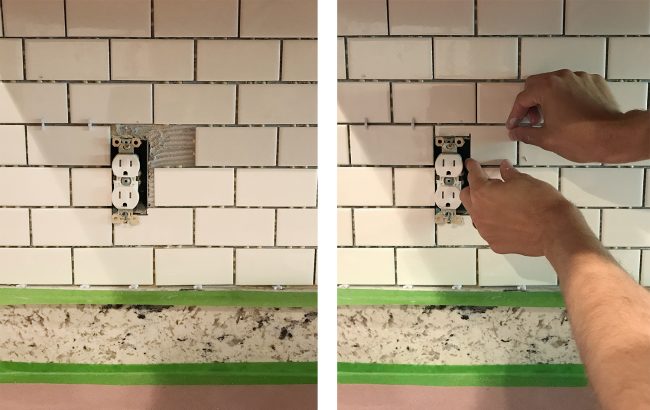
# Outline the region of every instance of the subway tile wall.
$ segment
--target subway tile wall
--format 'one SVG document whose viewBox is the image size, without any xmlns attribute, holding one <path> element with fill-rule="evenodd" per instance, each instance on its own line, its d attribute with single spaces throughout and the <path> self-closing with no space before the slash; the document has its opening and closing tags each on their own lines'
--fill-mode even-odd
<svg viewBox="0 0 650 410">
<path fill-rule="evenodd" d="M 217 285 L 313 285 L 315 280 L 316 231 L 316 0 L 24 0 L 1 0 L 0 13 L 0 285 L 135 285 L 168 286 Z M 156 168 L 154 174 L 155 204 L 136 226 L 111 225 L 110 126 L 114 124 L 192 125 L 196 127 L 196 165 L 184 168 Z"/>
<path fill-rule="evenodd" d="M 471 155 L 490 167 L 507 158 L 521 170 L 556 187 L 580 208 L 592 229 L 636 281 L 650 287 L 650 161 L 618 166 L 603 164 L 576 164 L 535 147 L 509 141 L 504 124 L 512 103 L 528 75 L 564 68 L 587 71 L 605 76 L 622 110 L 647 109 L 650 72 L 650 0 L 535 0 L 338 0 L 338 157 L 339 169 L 338 204 L 339 251 L 338 282 L 343 285 L 482 286 L 558 285 L 556 276 L 546 259 L 493 253 L 465 216 L 463 225 L 434 225 L 433 135 L 472 135 Z"/>
</svg>

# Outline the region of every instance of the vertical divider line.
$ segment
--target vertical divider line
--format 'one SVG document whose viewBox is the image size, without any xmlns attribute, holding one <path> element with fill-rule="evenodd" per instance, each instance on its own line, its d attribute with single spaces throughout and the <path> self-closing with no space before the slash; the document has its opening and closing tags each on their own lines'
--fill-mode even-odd
<svg viewBox="0 0 650 410">
<path fill-rule="evenodd" d="M 235 84 L 235 113 L 234 124 L 239 124 L 239 90 L 239 84 Z"/>
<path fill-rule="evenodd" d="M 1 24 L 0 28 L 2 28 L 2 33 L 3 37 L 6 36 L 5 23 L 4 19 L 3 6 L 3 0 L 0 0 L 0 24 Z"/>
<path fill-rule="evenodd" d="M 278 166 L 279 166 L 280 143 L 280 127 L 276 127 L 276 133 L 275 137 L 276 141 L 275 160 L 275 165 Z"/>
<path fill-rule="evenodd" d="M 154 286 L 155 286 L 157 282 L 156 279 L 156 248 L 154 247 L 153 246 L 151 250 L 152 256 L 152 281 Z"/>
<path fill-rule="evenodd" d="M 71 118 L 71 113 L 70 94 L 70 84 L 68 83 L 66 83 L 66 90 L 67 116 L 67 120 L 68 124 L 72 123 Z"/>
<path fill-rule="evenodd" d="M 599 209 L 599 222 L 600 220 L 599 227 L 599 231 L 598 238 L 601 242 L 603 238 L 603 215 L 604 211 L 603 209 Z"/>
<path fill-rule="evenodd" d="M 67 37 L 68 37 L 68 32 L 67 13 L 67 0 L 63 0 L 63 5 L 64 23 L 64 36 Z"/>
<path fill-rule="evenodd" d="M 478 0 L 474 0 L 473 9 L 473 23 L 474 23 L 473 27 L 473 31 L 474 31 L 473 35 L 476 36 L 478 35 Z"/>
<path fill-rule="evenodd" d="M 390 0 L 386 0 L 385 2 L 386 10 L 386 19 L 387 35 L 391 36 L 390 23 Z"/>
<path fill-rule="evenodd" d="M 240 38 L 241 36 L 241 0 L 238 0 L 237 19 L 237 37 Z"/>
<path fill-rule="evenodd" d="M 193 239 L 192 243 L 195 247 L 196 245 L 196 208 L 192 208 L 192 229 Z"/>
<path fill-rule="evenodd" d="M 152 124 L 155 124 L 156 120 L 155 115 L 155 84 L 151 83 L 150 82 L 151 92 L 151 114 L 150 112 Z"/>
<path fill-rule="evenodd" d="M 112 44 L 113 40 L 111 39 L 107 39 L 108 45 L 108 60 L 109 68 L 108 66 L 109 81 L 112 81 Z"/>
<path fill-rule="evenodd" d="M 155 18 L 154 11 L 154 4 L 155 0 L 151 0 L 150 5 L 150 23 L 151 27 L 150 32 L 151 30 L 150 37 L 150 38 L 154 38 L 155 36 L 155 29 L 154 22 Z"/>
<path fill-rule="evenodd" d="M 605 52 L 604 73 L 603 77 L 606 79 L 610 78 L 609 77 L 609 53 L 610 37 L 606 37 L 605 40 Z"/>
<path fill-rule="evenodd" d="M 352 246 L 356 246 L 356 242 L 355 225 L 355 210 L 354 208 L 350 208 L 351 217 L 352 239 Z"/>
<path fill-rule="evenodd" d="M 33 246 L 33 241 L 32 222 L 32 208 L 28 208 L 28 214 L 29 242 L 30 246 Z"/>
<path fill-rule="evenodd" d="M 317 277 L 317 268 L 318 254 L 318 250 L 317 246 L 314 250 L 314 259 L 313 270 L 312 285 L 316 285 Z"/>
<path fill-rule="evenodd" d="M 479 250 L 478 248 L 474 248 L 475 252 L 475 274 L 476 286 L 478 287 L 480 282 L 479 281 Z"/>
<path fill-rule="evenodd" d="M 517 37 L 517 79 L 522 79 L 521 71 L 521 63 L 522 43 L 522 39 L 521 37 Z"/>
<path fill-rule="evenodd" d="M 277 237 L 278 219 L 278 210 L 276 207 L 274 210 L 274 231 L 273 246 L 277 246 Z"/>
<path fill-rule="evenodd" d="M 567 6 L 566 5 L 566 0 L 563 0 L 563 4 L 562 21 L 562 35 L 563 37 L 566 33 L 566 10 Z"/>
<path fill-rule="evenodd" d="M 278 77 L 278 81 L 282 81 L 283 79 L 283 69 L 284 49 L 284 41 L 286 40 L 278 40 L 279 42 L 279 62 Z"/>
<path fill-rule="evenodd" d="M 233 168 L 233 206 L 237 207 L 237 168 Z"/>
<path fill-rule="evenodd" d="M 398 284 L 398 278 L 397 259 L 397 248 L 395 247 L 393 247 L 394 265 L 394 282 L 397 287 Z"/>
<path fill-rule="evenodd" d="M 350 135 L 351 129 L 349 124 L 345 126 L 346 128 L 346 140 L 348 147 L 348 161 L 349 165 L 352 165 L 351 152 L 351 133 Z"/>
<path fill-rule="evenodd" d="M 74 252 L 74 248 L 71 247 L 70 249 L 71 273 L 71 283 L 74 285 L 76 281 L 75 278 L 75 265 Z"/>
<path fill-rule="evenodd" d="M 344 46 L 345 62 L 344 60 L 345 66 L 345 79 L 349 79 L 349 39 L 346 37 L 342 37 L 343 39 Z"/>
<path fill-rule="evenodd" d="M 21 40 L 22 46 L 23 74 L 23 79 L 25 80 L 27 79 L 26 70 L 26 41 L 24 37 Z"/>
<path fill-rule="evenodd" d="M 394 123 L 393 103 L 393 82 L 391 81 L 389 81 L 389 99 L 390 119 L 390 123 Z"/>
<path fill-rule="evenodd" d="M 195 37 L 193 40 L 193 45 L 194 51 L 193 49 L 194 57 L 194 62 L 193 69 L 194 81 L 198 81 L 197 70 L 198 72 L 198 41 Z"/>
<path fill-rule="evenodd" d="M 435 72 L 435 60 L 436 62 L 435 55 L 435 37 L 432 36 L 430 39 L 431 41 L 431 56 L 432 80 L 436 79 Z"/>
<path fill-rule="evenodd" d="M 392 194 L 392 205 L 395 206 L 396 206 L 396 197 L 395 188 L 396 184 L 395 177 L 395 167 L 391 167 L 391 174 Z"/>
</svg>

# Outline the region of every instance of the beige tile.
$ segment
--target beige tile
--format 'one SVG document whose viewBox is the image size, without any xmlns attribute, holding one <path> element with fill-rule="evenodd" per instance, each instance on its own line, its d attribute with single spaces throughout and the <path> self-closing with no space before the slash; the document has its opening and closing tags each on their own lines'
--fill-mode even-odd
<svg viewBox="0 0 650 410">
<path fill-rule="evenodd" d="M 559 169 L 557 168 L 538 167 L 533 168 L 529 167 L 523 168 L 516 168 L 520 172 L 529 175 L 536 179 L 543 181 L 558 189 L 559 183 Z"/>
<path fill-rule="evenodd" d="M 442 34 L 446 35 L 459 34 L 474 34 L 474 0 L 389 0 L 390 30 L 391 35 L 425 35 Z"/>
<path fill-rule="evenodd" d="M 313 284 L 314 268 L 314 259 L 315 253 L 313 249 L 236 249 L 236 285 L 309 285 Z"/>
<path fill-rule="evenodd" d="M 435 38 L 434 43 L 434 78 L 441 79 L 508 79 L 517 78 L 518 43 L 516 38 Z"/>
<path fill-rule="evenodd" d="M 346 61 L 345 38 L 338 38 L 337 43 L 337 79 L 346 79 L 346 65 L 347 65 Z"/>
<path fill-rule="evenodd" d="M 519 165 L 555 166 L 574 165 L 578 165 L 577 163 L 567 160 L 552 152 L 544 150 L 536 146 L 523 143 L 519 143 Z"/>
<path fill-rule="evenodd" d="M 595 35 L 610 34 L 614 35 L 625 34 L 650 34 L 650 0 L 634 0 L 630 1 L 606 0 L 595 1 L 579 0 L 566 0 L 566 35 Z"/>
<path fill-rule="evenodd" d="M 604 209 L 602 212 L 602 241 L 605 246 L 620 246 L 624 247 L 631 246 L 638 246 L 645 247 L 650 246 L 650 209 Z"/>
<path fill-rule="evenodd" d="M 457 285 L 476 285 L 476 250 L 471 248 L 459 249 L 421 249 L 397 249 L 397 283 L 408 285 L 442 286 Z"/>
<path fill-rule="evenodd" d="M 467 135 L 471 136 L 470 148 L 471 156 L 478 161 L 485 165 L 499 165 L 502 160 L 506 159 L 515 164 L 517 163 L 517 144 L 509 139 L 507 131 L 504 126 L 440 126 L 436 127 L 436 136 L 452 136 Z"/>
<path fill-rule="evenodd" d="M 155 249 L 156 286 L 207 285 L 233 285 L 233 250 L 225 248 L 201 248 L 197 249 Z M 187 266 L 193 267 L 188 271 Z"/>
<path fill-rule="evenodd" d="M 625 112 L 636 109 L 643 110 L 647 110 L 648 94 L 648 84 L 645 82 L 608 82 L 609 89 L 610 89 L 620 107 L 621 111 Z"/>
<path fill-rule="evenodd" d="M 14 37 L 61 37 L 65 36 L 64 0 L 3 0 L 2 9 L 4 28 L 4 35 Z"/>
<path fill-rule="evenodd" d="M 642 260 L 643 264 L 641 270 L 642 270 L 641 275 L 641 284 L 646 287 L 650 287 L 650 250 L 642 250 Z"/>
<path fill-rule="evenodd" d="M 63 248 L 56 249 L 50 248 L 0 248 L 0 264 L 3 268 L 0 271 L 0 283 L 7 284 L 52 285 L 59 285 L 72 284 L 72 273 L 71 250 Z"/>
<path fill-rule="evenodd" d="M 338 246 L 353 246 L 352 223 L 352 210 L 348 209 L 339 208 L 337 211 L 337 242 Z"/>
<path fill-rule="evenodd" d="M 313 84 L 241 84 L 239 88 L 239 123 L 244 124 L 315 124 L 317 120 L 317 86 Z"/>
<path fill-rule="evenodd" d="M 505 123 L 514 103 L 516 97 L 524 88 L 524 83 L 479 83 L 477 86 L 477 121 L 480 123 Z"/>
<path fill-rule="evenodd" d="M 386 0 L 338 0 L 338 35 L 383 35 L 388 34 L 387 13 L 386 4 Z"/>
<path fill-rule="evenodd" d="M 110 127 L 105 126 L 89 128 L 84 126 L 61 126 L 53 127 L 27 126 L 27 135 L 28 156 L 30 165 L 74 165 L 78 166 L 89 165 L 110 165 Z"/>
<path fill-rule="evenodd" d="M 277 246 L 317 246 L 317 209 L 277 209 Z"/>
<path fill-rule="evenodd" d="M 68 36 L 91 37 L 149 37 L 151 33 L 151 0 L 66 0 L 66 9 L 67 31 Z"/>
<path fill-rule="evenodd" d="M 196 133 L 196 166 L 275 166 L 277 129 L 272 127 L 198 127 Z"/>
<path fill-rule="evenodd" d="M 149 208 L 146 215 L 140 216 L 138 225 L 116 225 L 114 231 L 115 245 L 191 245 L 193 242 L 193 210 L 190 208 Z"/>
<path fill-rule="evenodd" d="M 66 123 L 68 115 L 67 106 L 67 95 L 66 84 L 17 83 L 0 83 L 0 123 L 40 123 L 44 121 L 48 123 Z"/>
<path fill-rule="evenodd" d="M 24 79 L 23 72 L 23 60 L 22 43 L 21 39 L 0 39 L 0 80 L 20 80 Z"/>
<path fill-rule="evenodd" d="M 199 40 L 197 44 L 197 80 L 226 81 L 266 81 L 279 80 L 280 64 L 280 40 Z"/>
<path fill-rule="evenodd" d="M 307 207 L 316 206 L 316 179 L 317 173 L 315 169 L 237 169 L 237 187 L 236 206 L 270 206 Z"/>
<path fill-rule="evenodd" d="M 639 38 L 611 38 L 609 41 L 609 50 L 608 69 L 607 76 L 611 79 L 650 79 L 650 38 L 641 37 Z M 632 60 L 635 63 L 631 64 Z"/>
<path fill-rule="evenodd" d="M 234 205 L 234 171 L 230 169 L 181 168 L 180 168 L 158 168 L 153 170 L 155 175 L 155 206 L 199 206 Z"/>
<path fill-rule="evenodd" d="M 555 272 L 549 262 L 544 257 L 528 257 L 516 254 L 500 255 L 495 253 L 489 249 L 478 249 L 478 260 L 479 286 L 507 286 L 530 285 L 557 285 L 557 278 Z"/>
<path fill-rule="evenodd" d="M 413 128 L 409 126 L 371 126 L 367 128 L 363 126 L 350 126 L 350 137 L 351 163 L 357 165 L 433 165 L 433 126 L 417 126 Z"/>
<path fill-rule="evenodd" d="M 170 81 L 194 80 L 194 42 L 190 40 L 159 40 L 121 39 L 119 40 L 111 40 L 111 80 L 147 80 Z"/>
<path fill-rule="evenodd" d="M 32 209 L 32 225 L 33 245 L 38 246 L 112 246 L 112 234 L 111 209 L 65 209 Z"/>
<path fill-rule="evenodd" d="M 487 242 L 483 239 L 474 227 L 470 216 L 461 216 L 462 223 L 458 225 L 456 224 L 442 224 L 437 226 L 437 233 L 436 237 L 438 245 L 449 246 L 486 246 Z"/>
<path fill-rule="evenodd" d="M 372 206 L 393 205 L 392 177 L 392 168 L 386 167 L 338 167 L 337 200 L 339 206 Z"/>
<path fill-rule="evenodd" d="M 274 238 L 275 210 L 271 209 L 220 208 L 213 208 L 209 209 L 196 209 L 196 245 L 237 246 L 274 246 Z"/>
<path fill-rule="evenodd" d="M 563 27 L 563 0 L 478 0 L 477 7 L 478 33 L 482 35 L 529 34 L 562 34 Z"/>
<path fill-rule="evenodd" d="M 645 193 L 646 191 L 645 201 L 645 205 L 646 207 L 650 207 L 650 169 L 647 169 L 646 172 L 646 188 Z"/>
<path fill-rule="evenodd" d="M 10 167 L 6 168 L 0 168 L 0 206 L 65 206 L 70 205 L 69 172 L 68 168 L 41 168 Z M 30 189 L 17 189 L 20 187 L 30 187 Z"/>
<path fill-rule="evenodd" d="M 154 121 L 159 124 L 234 124 L 235 112 L 235 86 L 223 84 L 154 84 Z M 180 100 L 184 104 L 179 104 Z"/>
<path fill-rule="evenodd" d="M 391 248 L 343 248 L 338 250 L 338 283 L 350 285 L 390 285 L 395 284 L 395 273 L 394 250 Z"/>
<path fill-rule="evenodd" d="M 109 168 L 71 168 L 72 194 L 72 206 L 112 206 L 112 200 L 111 196 L 112 190 L 112 170 Z"/>
<path fill-rule="evenodd" d="M 638 283 L 640 278 L 640 270 L 641 254 L 641 250 L 618 249 L 616 250 L 610 250 L 611 254 L 624 270 Z"/>
<path fill-rule="evenodd" d="M 396 206 L 432 206 L 435 202 L 434 198 L 435 192 L 435 172 L 434 168 L 398 168 L 394 169 L 395 201 Z"/>
<path fill-rule="evenodd" d="M 340 165 L 350 164 L 349 152 L 348 129 L 346 125 L 337 125 L 337 163 Z"/>
<path fill-rule="evenodd" d="M 411 209 L 397 208 L 390 209 L 370 208 L 368 209 L 355 209 L 354 213 L 356 245 L 363 246 L 435 246 L 434 209 Z"/>
<path fill-rule="evenodd" d="M 90 122 L 97 123 L 152 123 L 152 92 L 150 84 L 70 84 L 70 101 L 71 119 L 73 123 L 86 123 Z"/>
<path fill-rule="evenodd" d="M 283 166 L 317 166 L 317 127 L 281 127 L 279 130 L 279 142 L 278 165 Z"/>
<path fill-rule="evenodd" d="M 395 122 L 428 122 L 460 123 L 467 122 L 472 123 L 476 121 L 476 92 L 474 83 L 395 83 L 393 87 L 393 110 Z"/>
<path fill-rule="evenodd" d="M 108 40 L 48 40 L 34 39 L 25 41 L 26 65 L 26 75 L 28 80 L 109 80 L 109 49 Z"/>
<path fill-rule="evenodd" d="M 317 0 L 241 0 L 240 21 L 240 37 L 317 37 Z"/>
<path fill-rule="evenodd" d="M 338 122 L 343 123 L 362 123 L 366 121 L 371 122 L 390 122 L 390 92 L 388 83 L 378 83 L 374 82 L 362 83 L 344 82 L 346 83 L 339 83 L 337 96 L 338 106 Z"/>
<path fill-rule="evenodd" d="M 640 207 L 643 203 L 644 170 L 640 168 L 577 168 L 573 169 L 569 168 L 562 171 L 561 190 L 564 196 L 578 206 L 593 207 Z"/>
<path fill-rule="evenodd" d="M 154 28 L 156 37 L 228 37 L 237 36 L 237 29 L 238 9 L 237 0 L 185 0 L 181 2 L 174 0 L 154 0 L 153 4 L 154 10 Z"/>
<path fill-rule="evenodd" d="M 85 249 L 74 249 L 74 263 L 75 283 L 89 285 L 153 285 L 153 249 L 149 248 L 87 248 Z"/>
<path fill-rule="evenodd" d="M 349 38 L 348 43 L 348 60 L 349 78 L 354 79 L 432 79 L 432 44 L 430 38 Z"/>
<path fill-rule="evenodd" d="M 22 165 L 26 164 L 26 152 L 25 131 L 25 127 L 21 125 L 0 125 L 0 143 L 3 148 L 0 152 L 0 164 L 5 165 Z"/>
<path fill-rule="evenodd" d="M 317 40 L 283 40 L 282 73 L 282 80 L 287 81 L 317 81 Z"/>
<path fill-rule="evenodd" d="M 601 215 L 600 217 L 601 210 L 597 209 L 579 209 L 593 233 L 600 239 L 600 223 Z"/>
<path fill-rule="evenodd" d="M 29 210 L 25 208 L 0 208 L 0 225 L 2 228 L 2 235 L 0 235 L 0 246 L 30 246 Z"/>
<path fill-rule="evenodd" d="M 575 71 L 584 71 L 605 76 L 605 38 L 593 38 L 522 38 L 521 43 L 521 77 L 524 78 L 534 74 L 542 73 L 566 68 Z"/>
</svg>

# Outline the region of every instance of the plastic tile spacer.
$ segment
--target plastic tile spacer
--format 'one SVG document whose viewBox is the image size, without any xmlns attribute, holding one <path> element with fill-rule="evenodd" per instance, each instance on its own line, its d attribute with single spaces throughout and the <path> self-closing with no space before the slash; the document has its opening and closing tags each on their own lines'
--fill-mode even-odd
<svg viewBox="0 0 650 410">
<path fill-rule="evenodd" d="M 199 284 L 195 285 L 193 287 L 194 290 L 203 290 L 203 285 Z"/>
<path fill-rule="evenodd" d="M 281 285 L 273 285 L 273 290 L 279 291 L 284 289 L 285 288 Z"/>
<path fill-rule="evenodd" d="M 130 286 L 129 284 L 129 289 L 136 290 L 137 290 L 139 289 L 139 285 L 137 284 L 131 284 Z"/>
</svg>

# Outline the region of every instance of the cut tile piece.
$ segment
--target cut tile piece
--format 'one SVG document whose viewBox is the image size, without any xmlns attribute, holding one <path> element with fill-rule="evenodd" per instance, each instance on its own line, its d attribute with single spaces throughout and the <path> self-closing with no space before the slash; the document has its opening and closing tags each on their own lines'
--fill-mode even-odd
<svg viewBox="0 0 650 410">
<path fill-rule="evenodd" d="M 347 76 L 346 71 L 347 63 L 346 59 L 345 38 L 338 38 L 337 45 L 337 79 L 345 79 Z"/>
<path fill-rule="evenodd" d="M 224 84 L 154 84 L 154 118 L 156 123 L 161 124 L 233 124 L 235 119 L 235 86 Z M 180 100 L 184 104 L 179 104 Z"/>
<path fill-rule="evenodd" d="M 317 0 L 241 0 L 240 21 L 240 37 L 283 37 L 313 38 L 317 36 Z"/>
<path fill-rule="evenodd" d="M 431 1 L 413 0 L 388 0 L 390 20 L 390 34 L 395 35 L 434 35 L 439 34 L 446 35 L 463 34 L 470 35 L 474 34 L 474 5 L 473 0 L 435 0 Z M 353 0 L 347 3 L 355 3 Z"/>
<path fill-rule="evenodd" d="M 436 136 L 458 136 L 467 135 L 471 136 L 471 157 L 485 165 L 499 165 L 502 160 L 506 159 L 515 165 L 517 162 L 517 147 L 516 143 L 510 140 L 504 126 L 440 126 L 436 127 Z"/>
<path fill-rule="evenodd" d="M 315 84 L 241 84 L 239 88 L 239 99 L 238 104 L 239 112 L 239 123 L 244 124 L 317 124 L 317 101 L 316 94 L 317 88 Z"/>
<path fill-rule="evenodd" d="M 476 250 L 470 248 L 458 249 L 446 248 L 436 249 L 416 248 L 414 249 L 397 249 L 397 283 L 407 285 L 443 286 L 450 285 L 476 285 Z"/>
<path fill-rule="evenodd" d="M 155 249 L 155 261 L 156 273 L 155 277 L 156 285 L 161 286 L 206 285 L 233 285 L 233 250 L 226 248 L 200 248 L 198 249 Z M 188 269 L 189 265 L 193 269 Z"/>
<path fill-rule="evenodd" d="M 471 216 L 461 216 L 462 224 L 443 224 L 437 226 L 437 245 L 468 246 L 486 246 L 487 242 L 482 238 L 472 223 Z"/>
<path fill-rule="evenodd" d="M 72 284 L 72 273 L 71 250 L 66 248 L 0 248 L 0 264 L 3 268 L 0 271 L 0 283 L 11 285 L 19 284 L 40 285 L 59 285 Z"/>
<path fill-rule="evenodd" d="M 349 78 L 354 79 L 432 79 L 432 44 L 430 38 L 349 38 L 348 43 L 348 58 Z"/>
<path fill-rule="evenodd" d="M 373 126 L 366 128 L 362 126 L 350 126 L 350 145 L 352 164 L 367 165 L 433 165 L 433 126 L 417 126 L 413 128 L 409 126 Z"/>
<path fill-rule="evenodd" d="M 306 246 L 313 247 L 317 246 L 317 209 L 277 209 L 277 246 Z"/>
<path fill-rule="evenodd" d="M 516 38 L 434 38 L 434 78 L 441 79 L 508 79 L 517 78 L 518 43 Z"/>
<path fill-rule="evenodd" d="M 340 248 L 338 251 L 337 266 L 338 270 L 338 283 L 349 285 L 391 285 L 395 284 L 395 269 L 394 252 L 393 248 Z"/>
<path fill-rule="evenodd" d="M 516 168 L 519 172 L 530 175 L 534 178 L 546 182 L 558 190 L 559 182 L 559 168 L 552 168 L 542 167 L 536 168 L 526 167 L 524 168 Z"/>
<path fill-rule="evenodd" d="M 274 246 L 274 238 L 275 210 L 271 209 L 220 208 L 213 208 L 209 209 L 196 209 L 196 245 L 233 246 Z"/>
<path fill-rule="evenodd" d="M 181 168 L 180 168 L 158 168 L 154 170 L 155 180 L 155 206 L 201 206 L 234 205 L 234 171 L 230 169 Z"/>
<path fill-rule="evenodd" d="M 338 0 L 338 31 L 338 35 L 342 36 L 347 35 L 383 35 L 388 34 L 387 13 L 387 4 L 385 0 L 358 0 L 354 1 L 344 0 Z"/>
<path fill-rule="evenodd" d="M 644 179 L 644 171 L 641 167 L 637 169 L 631 168 L 569 168 L 562 171 L 562 177 L 561 190 L 565 197 L 578 206 L 591 207 L 627 207 L 642 206 L 643 200 L 642 196 Z"/>
<path fill-rule="evenodd" d="M 287 81 L 317 81 L 317 40 L 283 40 L 282 71 L 282 80 Z"/>
<path fill-rule="evenodd" d="M 646 287 L 650 287 L 650 250 L 642 250 L 642 257 L 641 278 L 641 285 Z"/>
<path fill-rule="evenodd" d="M 629 275 L 638 283 L 640 279 L 640 272 L 641 252 L 640 250 L 618 249 L 613 249 L 615 250 L 610 250 L 610 252 L 614 258 Z"/>
<path fill-rule="evenodd" d="M 390 96 L 389 83 L 366 82 L 358 83 L 348 82 L 338 83 L 338 91 L 337 95 L 338 107 L 338 122 L 345 123 L 384 122 L 391 122 Z"/>
<path fill-rule="evenodd" d="M 602 212 L 602 241 L 605 246 L 614 247 L 650 247 L 650 209 L 604 209 Z"/>
<path fill-rule="evenodd" d="M 311 249 L 236 249 L 236 285 L 313 285 L 315 251 Z"/>
<path fill-rule="evenodd" d="M 2 227 L 2 235 L 0 235 L 0 246 L 30 246 L 30 233 L 29 210 L 25 208 L 0 208 L 0 227 Z"/>
<path fill-rule="evenodd" d="M 280 40 L 199 40 L 197 44 L 197 80 L 204 81 L 266 81 L 279 80 L 280 62 Z"/>
<path fill-rule="evenodd" d="M 601 209 L 579 209 L 586 221 L 588 225 L 596 237 L 600 239 L 600 225 L 601 215 L 600 217 Z"/>
<path fill-rule="evenodd" d="M 151 0 L 66 0 L 67 35 L 73 37 L 149 37 L 151 33 Z"/>
<path fill-rule="evenodd" d="M 115 225 L 114 234 L 115 245 L 191 245 L 193 242 L 193 210 L 190 208 L 149 208 L 146 215 L 140 216 L 138 225 Z"/>
<path fill-rule="evenodd" d="M 536 34 L 562 34 L 563 28 L 563 0 L 478 0 L 477 7 L 478 35 L 494 35 L 517 34 L 529 35 Z"/>
<path fill-rule="evenodd" d="M 152 40 L 130 39 L 111 40 L 111 80 L 144 80 L 171 81 L 194 80 L 194 42 L 190 40 Z"/>
<path fill-rule="evenodd" d="M 72 206 L 112 206 L 112 170 L 109 168 L 71 168 Z"/>
<path fill-rule="evenodd" d="M 522 165 L 547 166 L 554 166 L 581 165 L 565 159 L 556 154 L 533 145 L 523 143 L 519 142 L 519 164 Z"/>
<path fill-rule="evenodd" d="M 85 248 L 83 249 L 74 249 L 74 261 L 75 283 L 83 285 L 153 285 L 153 249 L 149 248 Z"/>
<path fill-rule="evenodd" d="M 611 0 L 590 1 L 586 0 L 566 0 L 566 35 L 597 35 L 650 34 L 650 1 L 646 0 L 623 1 Z"/>
<path fill-rule="evenodd" d="M 608 82 L 608 86 L 615 98 L 622 112 L 626 112 L 634 109 L 645 110 L 647 109 L 648 95 L 648 82 Z"/>
<path fill-rule="evenodd" d="M 394 175 L 395 206 L 432 206 L 435 202 L 434 198 L 435 194 L 435 172 L 434 168 L 394 168 Z"/>
<path fill-rule="evenodd" d="M 531 285 L 557 285 L 557 277 L 550 263 L 543 257 L 530 257 L 514 254 L 503 255 L 497 254 L 489 249 L 478 249 L 478 260 L 479 286 L 508 286 Z"/>
<path fill-rule="evenodd" d="M 107 166 L 111 164 L 110 153 L 110 127 L 104 126 L 90 128 L 86 127 L 74 126 L 41 127 L 27 126 L 27 135 L 28 156 L 30 165 L 62 165 L 85 166 Z"/>
<path fill-rule="evenodd" d="M 610 79 L 650 79 L 650 38 L 642 37 L 637 38 L 612 38 L 609 40 L 608 61 L 608 68 L 607 77 Z"/>
<path fill-rule="evenodd" d="M 317 166 L 317 127 L 281 127 L 279 130 L 279 140 L 278 165 L 283 166 Z"/>
<path fill-rule="evenodd" d="M 392 173 L 392 168 L 384 167 L 338 167 L 338 190 L 337 197 L 339 206 L 389 206 L 393 204 Z"/>
<path fill-rule="evenodd" d="M 434 209 L 412 209 L 396 208 L 390 209 L 370 208 L 368 209 L 355 209 L 354 213 L 355 223 L 355 235 L 356 245 L 363 246 L 435 246 Z"/>
<path fill-rule="evenodd" d="M 3 0 L 2 9 L 2 15 L 4 26 L 4 35 L 10 37 L 65 37 L 65 23 L 64 0 Z"/>
<path fill-rule="evenodd" d="M 3 148 L 0 152 L 0 165 L 26 165 L 26 159 L 25 126 L 20 125 L 0 125 L 0 143 Z"/>
<path fill-rule="evenodd" d="M 198 127 L 196 133 L 196 166 L 273 166 L 276 162 L 276 137 L 277 129 L 272 127 Z"/>
<path fill-rule="evenodd" d="M 343 209 L 339 208 L 337 211 L 337 242 L 338 246 L 353 246 L 352 223 L 352 209 Z"/>
<path fill-rule="evenodd" d="M 98 40 L 94 39 L 88 40 L 77 39 L 55 40 L 34 39 L 25 41 L 25 57 L 26 75 L 28 80 L 109 80 L 109 45 L 108 40 Z"/>
<path fill-rule="evenodd" d="M 525 78 L 531 75 L 564 69 L 575 71 L 583 71 L 594 74 L 605 75 L 605 38 L 597 38 L 521 38 L 521 77 Z"/>
<path fill-rule="evenodd" d="M 153 0 L 154 18 L 155 37 L 232 37 L 237 36 L 238 5 L 237 0 L 185 0 L 181 2 L 174 0 Z"/>
<path fill-rule="evenodd" d="M 477 122 L 482 123 L 505 123 L 514 103 L 516 97 L 524 88 L 524 83 L 479 83 L 477 86 Z"/>
<path fill-rule="evenodd" d="M 242 206 L 312 207 L 316 205 L 316 169 L 237 169 L 237 188 L 236 205 Z"/>
<path fill-rule="evenodd" d="M 152 123 L 152 84 L 70 84 L 70 100 L 71 122 L 76 123 L 141 123 Z"/>
<path fill-rule="evenodd" d="M 9 168 L 0 167 L 0 206 L 70 206 L 69 171 L 67 168 L 63 168 L 7 167 Z M 16 189 L 17 186 L 29 187 L 31 189 Z"/>
<path fill-rule="evenodd" d="M 343 125 L 337 125 L 337 162 L 339 165 L 350 164 L 349 151 L 349 146 L 348 131 L 347 126 Z"/>
<path fill-rule="evenodd" d="M 0 39 L 0 81 L 13 80 L 24 80 L 23 71 L 23 58 L 22 43 L 21 39 Z"/>
<path fill-rule="evenodd" d="M 0 83 L 0 123 L 39 123 L 43 122 L 50 123 L 65 123 L 68 121 L 67 98 L 67 93 L 66 84 L 24 83 Z"/>
<path fill-rule="evenodd" d="M 395 122 L 410 123 L 414 121 L 420 123 L 472 123 L 476 121 L 476 96 L 475 85 L 471 83 L 395 83 L 393 87 L 393 110 Z"/>
<path fill-rule="evenodd" d="M 71 208 L 63 209 L 32 209 L 32 225 L 33 245 L 38 246 L 112 246 L 112 225 L 110 209 L 77 209 Z"/>
</svg>

